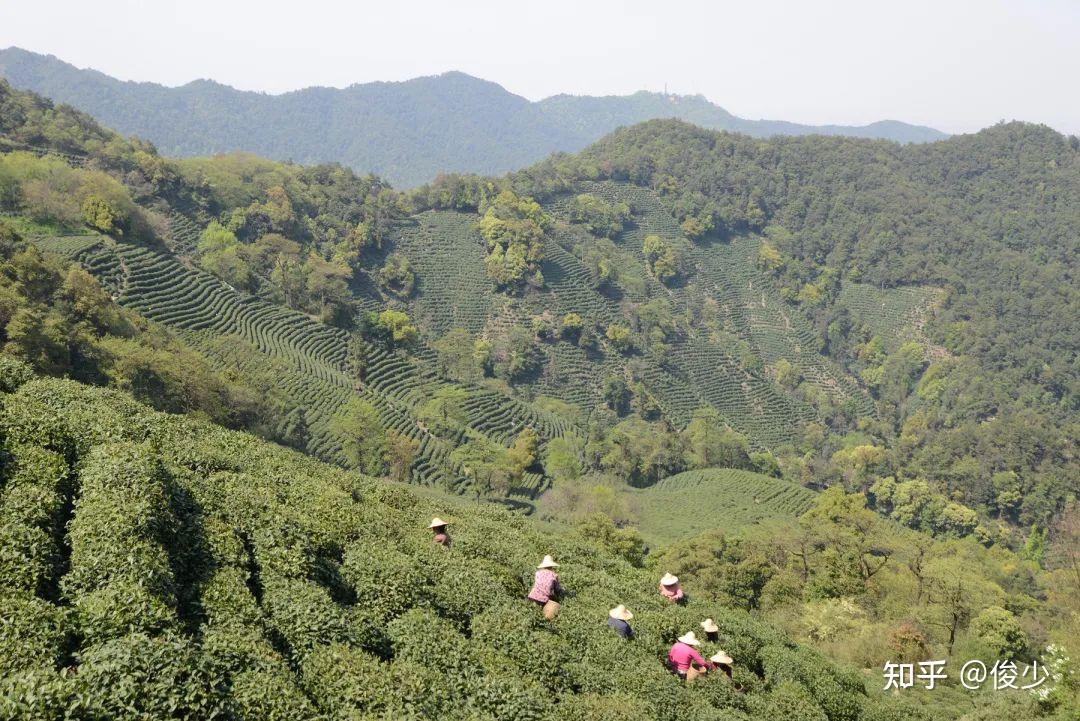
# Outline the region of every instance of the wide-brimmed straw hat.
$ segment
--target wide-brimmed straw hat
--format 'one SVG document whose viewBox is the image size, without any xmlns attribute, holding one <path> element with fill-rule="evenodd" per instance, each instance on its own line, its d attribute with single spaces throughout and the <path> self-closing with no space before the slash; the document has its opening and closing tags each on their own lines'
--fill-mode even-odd
<svg viewBox="0 0 1080 721">
<path fill-rule="evenodd" d="M 560 565 L 554 561 L 551 555 L 545 555 L 545 556 L 537 568 L 542 569 L 558 567 Z"/>
<path fill-rule="evenodd" d="M 438 517 L 434 517 L 428 527 L 430 528 L 436 528 L 446 526 L 449 524 L 447 522 Z"/>
<path fill-rule="evenodd" d="M 620 604 L 608 612 L 610 617 L 624 621 L 628 621 L 633 618 L 633 614 L 622 604 Z"/>
<path fill-rule="evenodd" d="M 677 638 L 678 641 L 686 644 L 696 646 L 700 645 L 700 643 L 693 631 L 691 631 Z"/>
<path fill-rule="evenodd" d="M 679 578 L 669 573 L 665 573 L 661 579 L 659 584 L 666 586 L 673 585 L 678 583 Z"/>
<path fill-rule="evenodd" d="M 700 624 L 704 631 L 708 633 L 717 633 L 719 630 L 717 625 L 713 619 L 707 618 Z"/>
<path fill-rule="evenodd" d="M 725 652 L 721 650 L 709 658 L 712 662 L 716 663 L 729 665 L 733 663 L 733 659 Z"/>
</svg>

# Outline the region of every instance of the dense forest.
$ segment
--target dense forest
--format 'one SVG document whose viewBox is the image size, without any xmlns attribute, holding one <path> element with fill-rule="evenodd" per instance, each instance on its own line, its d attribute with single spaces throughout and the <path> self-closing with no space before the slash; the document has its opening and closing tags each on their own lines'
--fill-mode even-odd
<svg viewBox="0 0 1080 721">
<path fill-rule="evenodd" d="M 1076 714 L 1080 523 L 1077 450 L 1079 143 L 1039 126 L 1014 123 L 924 146 L 828 137 L 758 139 L 662 120 L 620 130 L 577 155 L 562 155 L 502 178 L 450 174 L 406 193 L 337 165 L 303 166 L 239 154 L 171 161 L 146 142 L 122 138 L 83 113 L 0 83 L 0 302 L 6 459 L 0 493 L 6 596 L 5 697 L 17 718 L 60 718 L 77 698 L 92 719 L 183 708 L 188 716 L 264 717 L 659 718 L 679 708 L 707 718 L 1072 718 Z M 939 658 L 1047 663 L 1057 677 L 1051 693 L 967 692 L 953 680 L 937 691 L 880 698 L 882 663 Z M 733 685 L 718 677 L 700 692 L 675 684 L 656 661 L 665 644 L 708 614 L 719 621 L 737 667 Z M 535 556 L 552 551 L 568 560 L 566 615 L 549 626 L 516 602 Z M 135 583 L 92 529 L 114 515 L 154 577 L 140 592 L 142 618 L 111 614 L 110 600 Z M 461 555 L 441 556 L 408 530 L 441 513 L 462 527 Z M 641 610 L 642 636 L 628 653 L 602 623 L 617 601 Z M 105 678 L 159 673 L 171 680 L 120 710 Z M 682 577 L 692 605 L 666 608 L 655 594 L 656 578 L 669 570 Z M 150 527 L 123 516 L 113 476 L 143 500 Z M 592 666 L 629 653 L 629 667 L 600 683 Z M 327 465 L 209 424 L 247 431 L 331 463 Z M 379 569 L 415 581 L 371 591 Z M 424 666 L 420 648 L 439 649 L 437 674 Z M 273 700 L 252 693 L 270 682 L 281 691 Z M 517 637 L 514 649 L 500 648 L 501 630 Z"/>
<path fill-rule="evenodd" d="M 375 172 L 401 187 L 416 186 L 444 172 L 501 173 L 539 161 L 554 151 L 577 151 L 618 127 L 655 118 L 678 117 L 706 127 L 737 131 L 757 136 L 812 133 L 884 138 L 904 142 L 938 140 L 945 135 L 929 128 L 888 121 L 860 127 L 800 125 L 788 122 L 740 119 L 701 97 L 642 92 L 629 96 L 592 97 L 558 96 L 534 103 L 489 82 L 455 72 L 397 83 L 357 84 L 344 89 L 309 88 L 275 96 L 241 91 L 204 79 L 174 89 L 151 83 L 122 82 L 93 70 L 81 70 L 54 57 L 10 47 L 0 51 L 0 75 L 18 88 L 31 90 L 90 113 L 117 130 L 153 141 L 165 155 L 188 156 L 242 150 L 271 158 L 307 163 L 337 162 L 361 172 Z"/>
</svg>

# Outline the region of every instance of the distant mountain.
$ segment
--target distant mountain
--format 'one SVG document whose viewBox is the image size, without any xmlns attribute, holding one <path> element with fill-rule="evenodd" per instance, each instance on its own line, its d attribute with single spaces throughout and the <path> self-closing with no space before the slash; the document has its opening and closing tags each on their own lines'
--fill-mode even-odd
<svg viewBox="0 0 1080 721">
<path fill-rule="evenodd" d="M 865 126 L 808 126 L 788 122 L 740 119 L 702 97 L 639 92 L 629 96 L 598 97 L 559 95 L 534 103 L 495 84 L 456 71 L 402 82 L 357 84 L 344 89 L 313 87 L 278 95 L 242 91 L 205 79 L 172 88 L 157 84 L 121 81 L 94 70 L 80 69 L 57 58 L 12 47 L 0 52 L 0 74 L 18 88 L 32 90 L 85 111 L 118 130 L 151 140 L 166 155 L 187 156 L 242 150 L 301 163 L 336 161 L 362 172 L 375 172 L 399 186 L 417 186 L 441 172 L 501 173 L 533 163 L 556 151 L 578 151 L 617 127 L 651 119 L 676 117 L 712 129 L 736 131 L 756 136 L 818 134 L 880 138 L 906 143 L 939 140 L 947 135 L 931 128 L 887 120 Z"/>
<path fill-rule="evenodd" d="M 885 120 L 862 126 L 825 125 L 813 126 L 777 120 L 751 120 L 738 117 L 698 95 L 682 96 L 641 91 L 628 96 L 606 96 L 602 97 L 557 95 L 537 103 L 548 117 L 579 135 L 597 139 L 618 127 L 661 118 L 677 118 L 710 129 L 738 132 L 757 137 L 817 134 L 883 139 L 904 143 L 930 142 L 947 138 L 947 134 L 929 127 L 913 125 L 893 120 Z"/>
</svg>

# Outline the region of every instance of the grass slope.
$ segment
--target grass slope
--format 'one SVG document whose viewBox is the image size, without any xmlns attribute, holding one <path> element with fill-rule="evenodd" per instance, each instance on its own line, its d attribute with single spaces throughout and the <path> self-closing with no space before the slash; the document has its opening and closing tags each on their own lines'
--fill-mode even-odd
<svg viewBox="0 0 1080 721">
<path fill-rule="evenodd" d="M 815 493 L 791 482 L 737 469 L 706 469 L 685 472 L 667 478 L 648 488 L 633 491 L 631 497 L 636 505 L 639 531 L 653 544 L 667 544 L 715 528 L 734 530 L 769 519 L 782 518 L 794 519 L 809 509 Z"/>
</svg>

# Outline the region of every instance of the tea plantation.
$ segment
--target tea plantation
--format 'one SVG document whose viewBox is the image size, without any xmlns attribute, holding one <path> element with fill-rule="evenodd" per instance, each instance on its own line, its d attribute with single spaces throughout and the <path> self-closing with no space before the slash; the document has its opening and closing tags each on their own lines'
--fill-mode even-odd
<svg viewBox="0 0 1080 721">
<path fill-rule="evenodd" d="M 77 260 L 115 293 L 118 302 L 179 333 L 181 338 L 222 367 L 244 374 L 250 365 L 274 360 L 281 365 L 274 382 L 304 411 L 312 435 L 307 450 L 325 461 L 343 462 L 340 445 L 330 426 L 335 415 L 356 392 L 374 405 L 384 426 L 418 442 L 417 451 L 410 476 L 414 482 L 461 489 L 464 480 L 448 459 L 457 438 L 440 438 L 416 421 L 414 410 L 438 388 L 446 384 L 422 358 L 404 356 L 367 343 L 362 347 L 367 363 L 362 382 L 347 373 L 348 334 L 295 311 L 244 294 L 206 273 L 188 268 L 173 255 L 131 243 L 119 242 L 100 236 L 34 237 L 37 247 Z M 565 433 L 568 422 L 499 392 L 481 387 L 469 387 L 468 427 L 505 445 L 524 427 L 533 427 L 545 440 Z M 528 503 L 547 487 L 543 478 L 532 473 L 512 489 L 514 498 Z M 228 357 L 222 351 L 221 338 L 233 339 Z"/>
<path fill-rule="evenodd" d="M 546 245 L 540 269 L 545 285 L 512 299 L 498 292 L 482 270 L 484 248 L 473 213 L 430 211 L 411 217 L 391 238 L 387 248 L 406 256 L 416 274 L 416 291 L 406 302 L 426 337 L 434 341 L 453 328 L 462 328 L 477 338 L 490 338 L 512 326 L 528 326 L 531 318 L 542 316 L 557 320 L 572 312 L 581 316 L 586 327 L 601 333 L 612 323 L 626 323 L 628 304 L 662 303 L 676 318 L 704 302 L 716 304 L 726 334 L 723 338 L 696 326 L 669 335 L 663 355 L 640 352 L 622 355 L 605 346 L 590 353 L 559 339 L 541 346 L 543 369 L 532 378 L 520 379 L 514 386 L 525 398 L 543 394 L 569 402 L 588 414 L 601 402 L 601 388 L 606 377 L 627 375 L 641 382 L 668 420 L 680 427 L 687 423 L 696 409 L 711 406 L 756 448 L 767 448 L 793 440 L 799 425 L 818 416 L 814 408 L 777 386 L 769 374 L 779 360 L 788 360 L 810 387 L 838 406 L 849 406 L 853 415 L 873 414 L 873 402 L 860 383 L 819 353 L 820 337 L 808 319 L 782 298 L 756 265 L 759 240 L 741 236 L 726 243 L 694 244 L 652 191 L 621 182 L 577 182 L 572 191 L 545 201 L 544 209 L 559 221 Z M 624 203 L 633 210 L 622 231 L 615 234 L 612 261 L 621 277 L 600 290 L 581 256 L 582 236 L 572 230 L 571 200 L 583 192 L 613 204 Z M 684 282 L 666 286 L 649 273 L 642 246 L 648 235 L 660 235 L 683 255 L 686 265 Z M 760 360 L 762 368 L 749 368 L 733 341 Z"/>
<path fill-rule="evenodd" d="M 860 675 L 839 668 L 744 613 L 708 604 L 668 605 L 655 594 L 656 569 L 640 569 L 572 536 L 542 534 L 525 518 L 491 507 L 433 501 L 238 433 L 183 417 L 156 413 L 115 391 L 54 379 L 32 379 L 26 369 L 10 362 L 4 370 L 0 436 L 3 452 L 0 505 L 0 719 L 683 719 L 903 719 L 867 693 Z M 719 621 L 724 646 L 736 660 L 735 687 L 721 676 L 684 686 L 659 662 L 668 644 L 707 615 Z M 550 624 L 524 598 L 536 562 L 545 552 L 556 556 L 567 592 L 562 614 Z M 621 601 L 634 610 L 638 639 L 626 643 L 605 625 L 606 610 Z M 450 519 L 455 546 L 449 551 L 432 544 L 425 526 L 434 513 Z M 690 482 L 671 478 L 658 493 Z"/>
<path fill-rule="evenodd" d="M 868 334 L 881 338 L 885 350 L 892 351 L 906 341 L 915 341 L 925 346 L 929 345 L 922 328 L 934 310 L 942 302 L 944 293 L 938 288 L 914 286 L 880 289 L 868 284 L 845 282 L 842 286 L 838 302 L 850 312 L 854 322 L 863 327 Z"/>
<path fill-rule="evenodd" d="M 646 489 L 634 491 L 632 495 L 638 511 L 638 528 L 649 541 L 665 544 L 715 528 L 731 531 L 769 519 L 786 518 L 793 520 L 810 508 L 813 503 L 814 493 L 792 482 L 737 469 L 709 469 L 697 471 L 688 471 L 669 477 Z"/>
<path fill-rule="evenodd" d="M 781 359 L 791 363 L 806 386 L 855 415 L 873 414 L 873 403 L 861 385 L 817 351 L 822 341 L 798 308 L 783 301 L 755 264 L 759 242 L 750 236 L 704 245 L 691 243 L 653 191 L 624 183 L 584 181 L 573 189 L 632 209 L 624 228 L 614 236 L 613 253 L 620 275 L 607 290 L 598 289 L 578 246 L 582 239 L 569 224 L 571 194 L 558 195 L 544 206 L 559 222 L 544 248 L 543 285 L 518 296 L 499 292 L 484 272 L 485 242 L 477 231 L 475 213 L 441 210 L 423 211 L 397 223 L 380 249 L 372 249 L 351 289 L 358 306 L 368 311 L 403 305 L 422 333 L 421 345 L 410 356 L 362 343 L 367 368 L 361 383 L 348 372 L 349 335 L 300 313 L 245 294 L 184 261 L 194 247 L 201 218 L 170 211 L 166 252 L 94 235 L 34 238 L 38 247 L 76 259 L 113 292 L 120 303 L 170 328 L 219 365 L 281 362 L 276 385 L 304 410 L 311 438 L 307 449 L 325 461 L 341 462 L 341 445 L 330 429 L 333 418 L 357 391 L 377 408 L 382 425 L 416 441 L 419 450 L 409 474 L 414 482 L 462 489 L 463 478 L 447 459 L 460 438 L 437 436 L 416 420 L 417 409 L 448 381 L 438 373 L 429 344 L 457 327 L 477 339 L 493 340 L 542 316 L 555 323 L 568 314 L 580 315 L 586 328 L 599 335 L 644 304 L 659 301 L 676 320 L 704 302 L 716 305 L 723 333 L 693 325 L 668 332 L 662 353 L 618 352 L 605 344 L 589 349 L 557 336 L 536 345 L 541 368 L 500 391 L 469 384 L 469 427 L 506 446 L 524 426 L 536 428 L 544 442 L 571 430 L 572 422 L 537 409 L 530 401 L 541 395 L 571 403 L 586 418 L 601 404 L 605 380 L 615 377 L 634 378 L 666 420 L 684 427 L 698 408 L 711 407 L 755 449 L 768 449 L 794 440 L 802 424 L 819 417 L 815 407 L 776 384 L 771 371 Z M 648 270 L 641 243 L 650 233 L 662 236 L 685 256 L 686 281 L 665 287 Z M 406 259 L 415 275 L 415 290 L 407 297 L 389 297 L 375 283 L 376 271 L 392 252 Z M 247 359 L 221 356 L 220 339 L 236 336 L 249 346 Z M 532 501 L 548 484 L 537 475 L 514 489 L 519 500 Z M 854 301 L 868 318 L 874 304 L 848 292 Z M 899 304 L 897 312 L 909 316 L 923 305 Z"/>
</svg>

